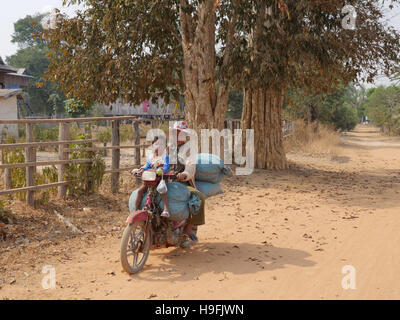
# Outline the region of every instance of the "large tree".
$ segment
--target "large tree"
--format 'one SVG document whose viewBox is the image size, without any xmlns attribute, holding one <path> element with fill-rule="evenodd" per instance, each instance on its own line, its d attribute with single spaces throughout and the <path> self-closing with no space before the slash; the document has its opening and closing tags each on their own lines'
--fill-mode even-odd
<svg viewBox="0 0 400 320">
<path fill-rule="evenodd" d="M 351 1 L 357 15 L 355 29 L 347 28 L 346 20 L 350 18 L 341 12 L 347 1 L 331 1 L 273 0 L 267 1 L 255 0 L 250 10 L 255 13 L 253 19 L 247 19 L 248 23 L 244 33 L 243 41 L 249 41 L 241 55 L 245 72 L 238 74 L 237 80 L 245 89 L 244 107 L 242 118 L 243 129 L 253 128 L 255 132 L 256 168 L 283 169 L 287 167 L 282 140 L 282 107 L 284 94 L 288 88 L 306 88 L 316 93 L 327 92 L 340 83 L 346 84 L 356 79 L 372 81 L 381 69 L 387 74 L 392 73 L 399 62 L 400 34 L 392 28 L 386 27 L 382 20 L 383 12 L 380 1 Z"/>
<path fill-rule="evenodd" d="M 299 88 L 311 88 L 317 92 L 328 90 L 340 82 L 346 83 L 361 76 L 369 80 L 382 68 L 389 73 L 399 61 L 399 34 L 382 23 L 382 9 L 379 5 L 380 1 L 351 1 L 357 13 L 357 22 L 355 30 L 344 29 L 342 24 L 345 1 L 307 0 L 104 0 L 70 0 L 65 3 L 85 3 L 87 8 L 72 19 L 61 18 L 57 28 L 46 35 L 54 52 L 48 74 L 50 78 L 59 82 L 68 95 L 79 98 L 88 105 L 97 100 L 110 105 L 121 98 L 126 102 L 139 103 L 145 99 L 157 95 L 169 99 L 171 95 L 178 96 L 180 91 L 184 91 L 187 118 L 194 129 L 211 128 L 222 128 L 226 112 L 231 86 L 244 90 L 245 95 L 242 121 L 243 129 L 255 129 L 256 168 L 284 169 L 287 165 L 282 143 L 282 107 L 284 94 L 288 87 Z"/>
<path fill-rule="evenodd" d="M 28 87 L 24 90 L 28 97 L 27 100 L 32 111 L 37 114 L 51 115 L 56 111 L 62 110 L 62 101 L 64 98 L 62 92 L 58 91 L 55 84 L 48 81 L 44 81 L 42 77 L 49 65 L 49 60 L 47 57 L 48 49 L 45 41 L 41 36 L 43 30 L 41 25 L 41 21 L 45 16 L 45 14 L 37 14 L 35 15 L 29 15 L 21 19 L 14 23 L 14 32 L 12 35 L 12 42 L 18 44 L 19 50 L 13 55 L 6 58 L 7 63 L 12 66 L 26 69 L 28 74 L 34 78 L 29 81 Z"/>
<path fill-rule="evenodd" d="M 390 135 L 396 134 L 396 135 L 400 134 L 400 87 L 394 86 L 385 87 L 381 86 L 370 91 L 370 94 L 367 99 L 366 106 L 366 110 L 368 115 L 373 122 L 380 127 Z"/>
<path fill-rule="evenodd" d="M 101 1 L 85 0 L 71 0 L 64 3 L 83 3 L 87 5 L 86 9 L 73 18 L 60 17 L 57 29 L 46 33 L 50 46 L 54 51 L 48 74 L 49 78 L 59 82 L 67 95 L 79 98 L 87 105 L 97 101 L 110 105 L 120 99 L 130 103 L 139 103 L 150 97 L 161 96 L 168 101 L 172 96 L 178 98 L 183 90 L 185 97 L 186 115 L 190 124 L 194 129 L 213 128 L 222 128 L 228 103 L 229 93 L 229 73 L 235 36 L 235 24 L 240 1 L 235 6 L 229 1 L 207 0 L 194 1 L 184 0 L 105 0 Z M 219 47 L 218 54 L 215 46 Z"/>
</svg>

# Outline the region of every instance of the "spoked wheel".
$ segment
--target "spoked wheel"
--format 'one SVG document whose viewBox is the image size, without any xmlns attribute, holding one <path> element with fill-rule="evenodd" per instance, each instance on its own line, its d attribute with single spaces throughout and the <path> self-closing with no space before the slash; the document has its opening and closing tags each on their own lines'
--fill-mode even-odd
<svg viewBox="0 0 400 320">
<path fill-rule="evenodd" d="M 150 237 L 150 233 L 147 229 L 147 235 L 145 228 L 146 224 L 145 221 L 138 221 L 133 224 L 126 227 L 123 234 L 121 242 L 121 263 L 123 268 L 127 273 L 132 274 L 139 272 L 143 267 L 148 257 L 150 250 L 150 245 L 151 241 Z"/>
</svg>

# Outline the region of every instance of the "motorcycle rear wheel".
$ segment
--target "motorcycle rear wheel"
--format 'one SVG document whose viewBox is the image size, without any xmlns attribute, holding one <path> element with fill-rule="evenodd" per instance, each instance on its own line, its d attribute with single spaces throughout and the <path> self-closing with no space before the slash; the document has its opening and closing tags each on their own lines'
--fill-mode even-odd
<svg viewBox="0 0 400 320">
<path fill-rule="evenodd" d="M 123 270 L 130 274 L 134 274 L 142 270 L 146 262 L 149 255 L 151 242 L 149 230 L 145 230 L 146 225 L 145 221 L 139 221 L 127 226 L 124 231 L 121 241 L 120 259 L 122 264 Z M 139 259 L 140 254 L 143 256 Z"/>
</svg>

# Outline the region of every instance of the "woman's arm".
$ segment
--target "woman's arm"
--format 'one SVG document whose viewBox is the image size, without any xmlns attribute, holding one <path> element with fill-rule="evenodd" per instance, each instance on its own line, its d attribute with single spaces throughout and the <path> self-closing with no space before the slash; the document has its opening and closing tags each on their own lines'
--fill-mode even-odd
<svg viewBox="0 0 400 320">
<path fill-rule="evenodd" d="M 169 161 L 169 156 L 167 155 L 166 154 L 163 158 L 163 171 L 164 173 L 168 173 L 169 171 L 169 166 L 170 168 Z"/>
<path fill-rule="evenodd" d="M 146 163 L 144 167 L 142 168 L 145 170 L 149 170 L 151 167 L 150 159 L 148 158 Z"/>
</svg>

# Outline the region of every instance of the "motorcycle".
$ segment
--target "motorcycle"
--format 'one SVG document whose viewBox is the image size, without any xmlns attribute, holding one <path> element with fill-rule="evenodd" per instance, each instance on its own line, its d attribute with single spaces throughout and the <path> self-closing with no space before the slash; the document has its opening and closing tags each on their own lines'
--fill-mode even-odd
<svg viewBox="0 0 400 320">
<path fill-rule="evenodd" d="M 122 267 L 127 273 L 132 274 L 139 272 L 144 266 L 151 250 L 173 246 L 178 247 L 185 240 L 184 230 L 186 226 L 186 220 L 176 222 L 161 216 L 162 210 L 156 199 L 157 193 L 157 187 L 161 180 L 172 181 L 176 180 L 176 173 L 171 173 L 163 174 L 162 176 L 157 174 L 156 170 L 148 170 L 135 173 L 134 176 L 139 177 L 148 188 L 148 194 L 143 209 L 130 214 L 126 221 L 127 225 L 123 233 L 121 244 L 120 256 Z"/>
</svg>

